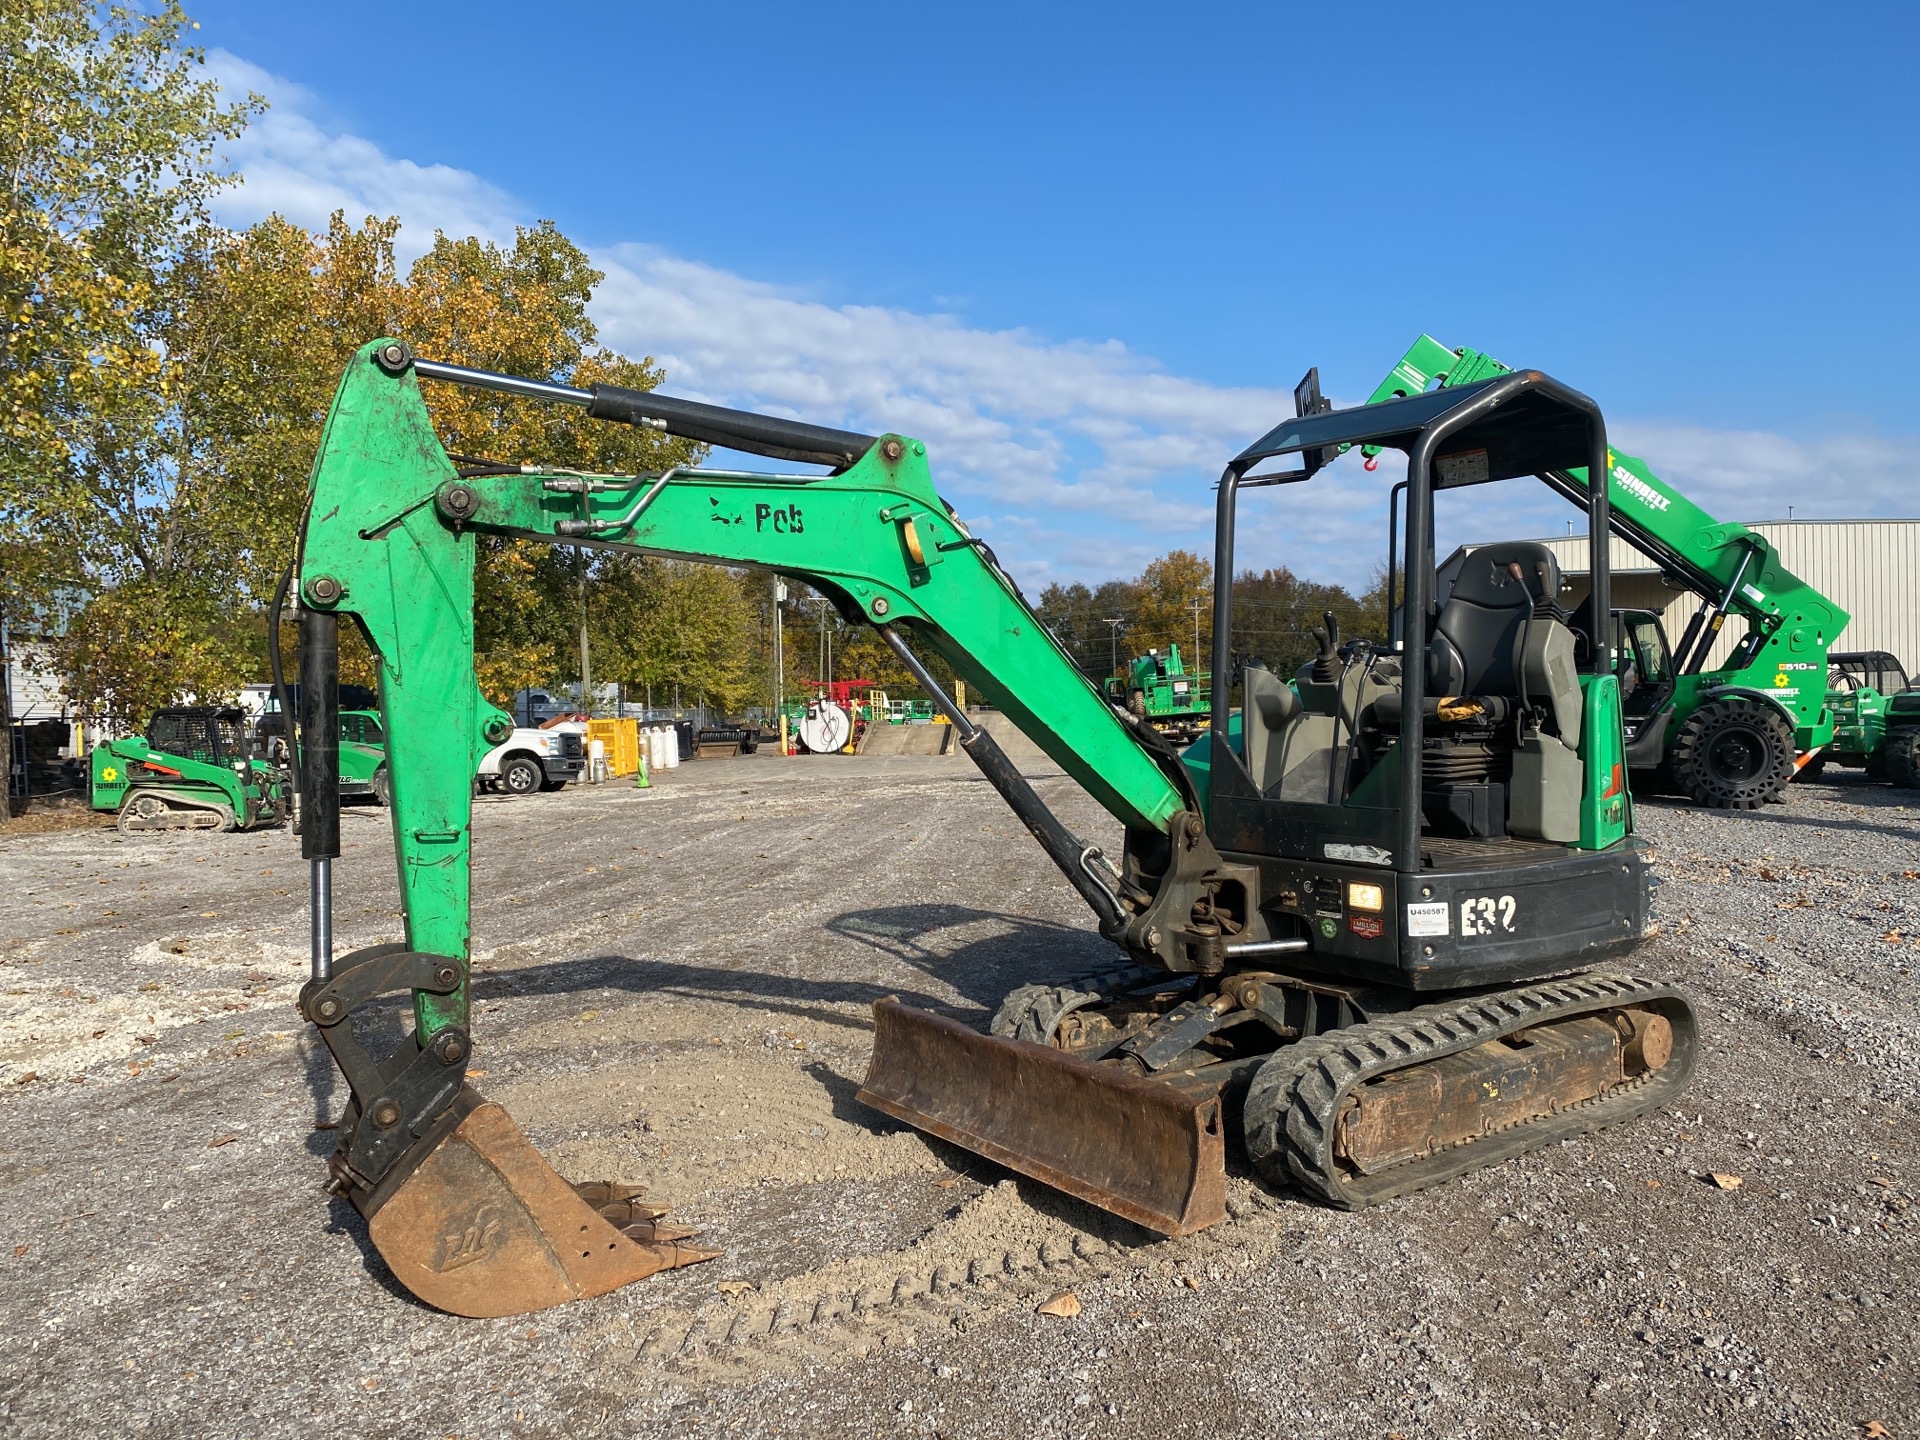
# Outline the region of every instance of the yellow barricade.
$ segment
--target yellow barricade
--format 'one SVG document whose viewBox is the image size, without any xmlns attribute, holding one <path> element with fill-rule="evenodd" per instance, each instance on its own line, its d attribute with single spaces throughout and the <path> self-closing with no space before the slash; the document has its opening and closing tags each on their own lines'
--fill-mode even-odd
<svg viewBox="0 0 1920 1440">
<path fill-rule="evenodd" d="M 603 743 L 610 776 L 625 776 L 638 772 L 640 755 L 637 720 L 594 719 L 588 721 L 588 740 L 598 739 Z"/>
</svg>

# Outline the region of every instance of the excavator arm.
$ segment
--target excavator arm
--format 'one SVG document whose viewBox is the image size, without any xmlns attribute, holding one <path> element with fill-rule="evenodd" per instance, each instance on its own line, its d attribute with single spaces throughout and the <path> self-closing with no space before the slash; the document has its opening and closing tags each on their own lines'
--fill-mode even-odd
<svg viewBox="0 0 1920 1440">
<path fill-rule="evenodd" d="M 923 444 L 903 435 L 869 437 L 604 386 L 588 392 L 418 360 L 398 341 L 363 347 L 343 377 L 318 451 L 297 568 L 301 614 L 303 846 L 313 870 L 313 975 L 301 999 L 354 1091 L 332 1166 L 333 1185 L 367 1213 L 373 1238 L 405 1284 L 431 1303 L 466 1314 L 512 1313 L 614 1288 L 658 1268 L 708 1257 L 651 1216 L 634 1219 L 630 1197 L 578 1196 L 545 1166 L 499 1107 L 484 1103 L 464 1080 L 469 1056 L 470 807 L 476 763 L 513 723 L 479 692 L 474 669 L 474 566 L 478 533 L 771 570 L 821 589 L 849 619 L 873 624 L 959 728 L 963 745 L 1094 911 L 1105 934 L 1142 962 L 1191 972 L 1219 945 L 1217 927 L 1191 925 L 1217 860 L 1179 760 L 1152 733 L 1115 710 L 1074 666 L 991 555 L 933 490 Z M 735 448 L 834 466 L 831 474 L 776 474 L 682 467 L 654 476 L 593 475 L 512 464 L 456 466 L 439 443 L 419 387 L 424 379 L 505 390 Z M 336 627 L 343 616 L 359 627 L 377 657 L 405 942 L 334 956 L 330 927 L 331 861 L 338 853 Z M 931 649 L 1005 714 L 1125 826 L 1129 840 L 1124 871 L 1059 823 L 993 741 L 943 694 L 913 648 Z M 887 1012 L 877 1049 L 919 1047 L 918 1075 L 941 1071 L 958 1084 L 979 1067 L 967 1040 Z M 377 1060 L 352 1033 L 356 1009 L 411 991 L 415 1033 L 399 1054 Z M 1164 1116 L 1176 1149 L 1207 1123 L 1189 1102 Z M 868 1097 L 896 1114 L 918 1119 L 914 1100 L 878 1089 Z"/>
</svg>

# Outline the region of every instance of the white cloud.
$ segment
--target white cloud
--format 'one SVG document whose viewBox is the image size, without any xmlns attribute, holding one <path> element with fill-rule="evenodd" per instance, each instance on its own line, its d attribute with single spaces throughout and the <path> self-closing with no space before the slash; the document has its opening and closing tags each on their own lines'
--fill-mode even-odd
<svg viewBox="0 0 1920 1440">
<path fill-rule="evenodd" d="M 592 306 L 604 343 L 663 364 L 670 393 L 857 429 L 902 431 L 929 442 L 938 483 L 1030 590 L 1055 579 L 1098 580 L 1137 572 L 1146 560 L 1176 545 L 1212 550 L 1213 483 L 1228 458 L 1293 408 L 1289 393 L 1219 386 L 1171 374 L 1119 341 L 1054 341 L 1024 330 L 979 330 L 947 314 L 859 304 L 834 305 L 632 241 L 595 248 L 594 261 L 608 275 Z M 435 229 L 505 241 L 535 210 L 472 172 L 393 157 L 331 120 L 318 96 L 222 51 L 209 64 L 232 91 L 257 90 L 274 103 L 231 152 L 246 181 L 223 205 L 224 218 L 244 223 L 276 210 L 307 226 L 322 226 L 333 211 L 401 217 L 403 256 L 421 253 Z M 1837 437 L 1821 441 L 1615 417 L 1617 439 L 1713 514 L 1742 519 L 1856 515 L 1913 513 L 1908 494 L 1920 438 Z M 1348 456 L 1320 483 L 1247 496 L 1236 558 L 1240 567 L 1287 566 L 1308 577 L 1362 586 L 1386 552 L 1386 491 L 1396 476 L 1391 455 L 1370 475 Z M 1543 490 L 1509 484 L 1494 492 L 1444 497 L 1438 518 L 1442 550 L 1459 541 L 1558 533 L 1575 512 Z"/>
<path fill-rule="evenodd" d="M 1920 438 L 1845 434 L 1803 441 L 1764 431 L 1723 431 L 1680 423 L 1626 421 L 1617 426 L 1620 446 L 1643 457 L 1654 470 L 1711 514 L 1744 520 L 1783 519 L 1792 506 L 1795 518 L 1847 518 L 1920 515 L 1914 496 L 1914 477 L 1920 473 Z"/>
<path fill-rule="evenodd" d="M 666 367 L 672 389 L 708 400 L 869 429 L 894 429 L 925 439 L 938 460 L 940 481 L 974 510 L 999 507 L 1073 513 L 1189 535 L 1204 531 L 1211 509 L 1210 484 L 1225 459 L 1291 407 L 1291 398 L 1274 391 L 1217 387 L 1168 374 L 1120 343 L 1050 342 L 1025 331 L 988 331 L 966 326 L 949 316 L 873 306 L 826 304 L 641 246 L 623 244 L 595 257 L 608 273 L 594 304 L 604 340 L 625 351 L 651 354 Z"/>
<path fill-rule="evenodd" d="M 523 209 L 507 193 L 470 172 L 443 165 L 423 165 L 389 156 L 372 142 L 330 127 L 321 102 L 313 93 L 223 50 L 209 52 L 208 68 L 230 96 L 258 93 L 270 100 L 270 108 L 247 128 L 228 152 L 245 182 L 224 198 L 223 213 L 230 222 L 248 223 L 275 212 L 311 229 L 323 229 L 336 209 L 354 224 L 368 216 L 399 216 L 403 223 L 399 244 L 405 259 L 424 253 L 435 230 L 509 241 Z"/>
</svg>

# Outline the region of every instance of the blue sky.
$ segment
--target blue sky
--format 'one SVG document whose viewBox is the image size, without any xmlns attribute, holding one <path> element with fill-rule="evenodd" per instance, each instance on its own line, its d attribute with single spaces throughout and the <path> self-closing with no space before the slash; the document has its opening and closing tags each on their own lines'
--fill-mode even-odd
<svg viewBox="0 0 1920 1440">
<path fill-rule="evenodd" d="M 606 343 L 661 359 L 674 393 L 927 438 L 943 488 L 1028 583 L 1129 573 L 1172 544 L 1209 545 L 1210 483 L 1226 457 L 1284 413 L 1307 365 L 1342 403 L 1360 400 L 1420 331 L 1553 372 L 1601 399 L 1619 441 L 1726 519 L 1920 513 L 1910 496 L 1920 437 L 1909 377 L 1920 322 L 1915 261 L 1920 6 L 1742 4 L 1565 6 L 705 5 L 306 4 L 205 0 L 189 5 L 227 83 L 261 90 L 274 107 L 234 151 L 249 184 L 226 205 L 235 222 L 275 209 L 315 225 L 332 209 L 400 214 L 416 247 L 437 227 L 510 239 L 513 225 L 551 216 L 609 272 L 595 308 Z M 1342 461 L 1326 485 L 1275 501 L 1239 553 L 1317 577 L 1362 582 L 1384 549 L 1383 479 Z M 1563 531 L 1566 508 L 1531 491 L 1498 486 L 1443 515 L 1443 539 Z"/>
</svg>

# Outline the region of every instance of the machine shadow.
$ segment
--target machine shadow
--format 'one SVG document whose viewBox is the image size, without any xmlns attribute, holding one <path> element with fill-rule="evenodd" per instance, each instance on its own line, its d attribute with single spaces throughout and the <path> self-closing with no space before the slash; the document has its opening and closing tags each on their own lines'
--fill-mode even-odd
<svg viewBox="0 0 1920 1440">
<path fill-rule="evenodd" d="M 831 979 L 644 959 L 609 953 L 474 976 L 475 1000 L 605 989 L 727 1000 L 843 1028 L 864 1029 L 866 1024 L 843 1013 L 847 1007 L 867 1008 L 877 999 L 893 995 L 912 1005 L 975 1019 L 992 1013 L 1008 990 L 1035 981 L 1060 978 L 1094 968 L 1112 956 L 1111 947 L 1094 932 L 1040 919 L 954 905 L 923 904 L 847 912 L 827 922 L 827 933 L 853 942 L 958 991 L 963 1001 L 894 980 Z M 939 936 L 989 923 L 998 933 L 942 944 Z"/>
</svg>

